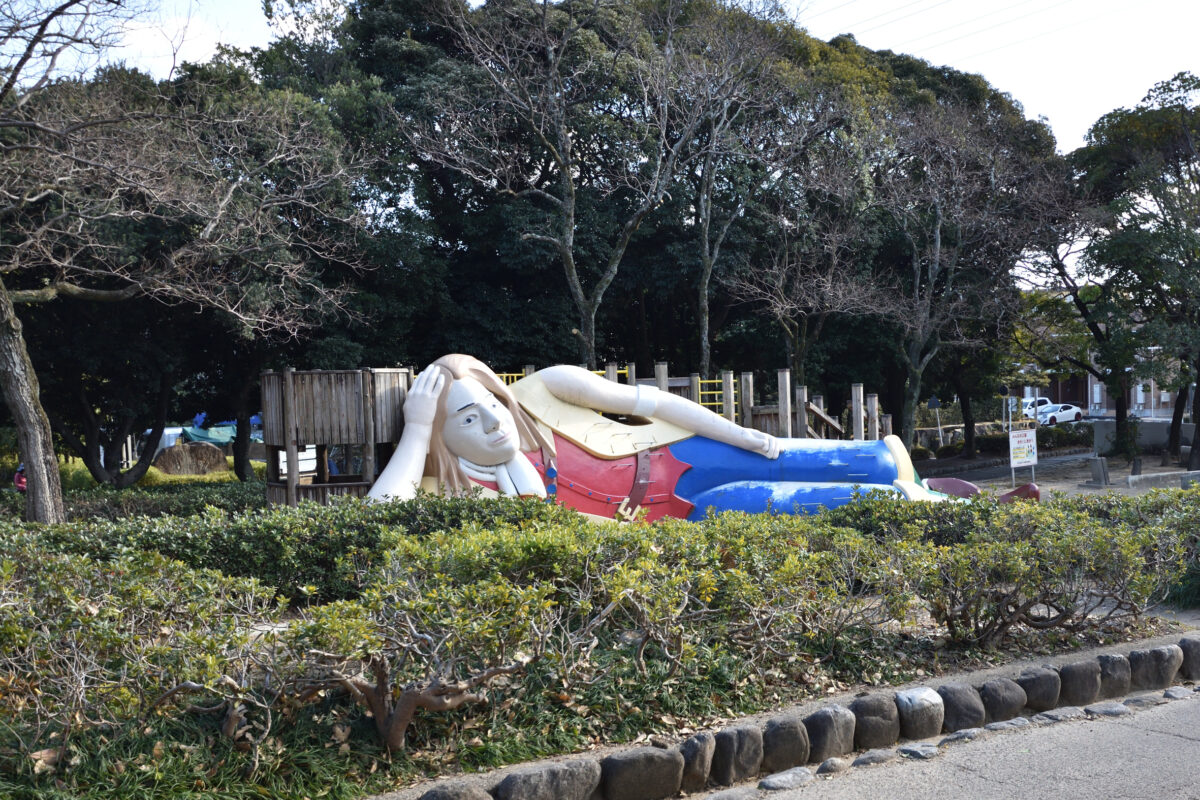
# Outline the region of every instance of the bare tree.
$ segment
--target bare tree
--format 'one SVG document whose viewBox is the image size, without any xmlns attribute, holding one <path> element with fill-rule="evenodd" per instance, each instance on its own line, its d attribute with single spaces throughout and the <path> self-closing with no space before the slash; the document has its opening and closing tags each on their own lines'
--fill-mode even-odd
<svg viewBox="0 0 1200 800">
<path fill-rule="evenodd" d="M 1087 249 L 1111 222 L 1110 214 L 1081 188 L 1065 160 L 1048 166 L 1031 187 L 1030 195 L 1038 224 L 1036 238 L 1020 263 L 1018 275 L 1027 285 L 1027 311 L 1018 319 L 1017 344 L 1021 352 L 1044 368 L 1089 373 L 1107 387 L 1115 402 L 1116 443 L 1130 443 L 1129 414 L 1130 391 L 1138 369 L 1145 364 L 1144 338 L 1135 332 L 1141 323 L 1137 320 L 1128 276 L 1088 261 Z"/>
<path fill-rule="evenodd" d="M 701 86 L 725 85 L 726 91 L 715 93 L 695 92 L 696 97 L 710 102 L 695 145 L 696 153 L 683 177 L 690 183 L 692 195 L 692 221 L 699 252 L 700 269 L 697 284 L 697 312 L 701 375 L 711 374 L 710 292 L 713 275 L 727 236 L 735 221 L 743 216 L 748 202 L 781 178 L 785 173 L 775 168 L 781 150 L 800 150 L 821 128 L 826 115 L 805 116 L 813 104 L 802 102 L 775 67 L 781 49 L 777 25 L 786 19 L 783 9 L 773 0 L 742 2 L 716 2 L 686 28 L 681 70 L 689 82 Z"/>
<path fill-rule="evenodd" d="M 770 187 L 776 203 L 767 220 L 769 264 L 748 264 L 724 278 L 735 298 L 755 304 L 776 321 L 784 332 L 792 373 L 798 383 L 805 382 L 805 362 L 810 349 L 819 338 L 826 321 L 834 314 L 894 316 L 894 287 L 862 263 L 861 254 L 867 234 L 868 163 L 870 132 L 864 129 L 852 135 L 837 129 L 834 107 L 823 104 L 816 113 L 797 112 L 800 136 L 781 138 L 771 147 Z"/>
<path fill-rule="evenodd" d="M 541 219 L 520 234 L 524 240 L 546 244 L 561 261 L 571 296 L 578 312 L 581 359 L 594 366 L 596 359 L 595 317 L 610 284 L 616 276 L 630 240 L 647 216 L 661 204 L 711 110 L 741 86 L 727 74 L 716 80 L 697 70 L 688 49 L 683 3 L 677 0 L 645 5 L 640 16 L 607 0 L 521 0 L 506 2 L 495 1 L 473 11 L 450 1 L 442 6 L 442 18 L 470 62 L 428 98 L 428 120 L 413 123 L 411 141 L 421 158 L 454 170 L 497 192 L 530 200 Z M 576 237 L 580 204 L 583 196 L 617 210 L 618 223 L 596 268 L 580 264 Z"/>
<path fill-rule="evenodd" d="M 28 476 L 27 517 L 44 523 L 62 519 L 61 491 L 47 418 L 40 402 L 37 378 L 27 352 L 15 305 L 72 297 L 109 303 L 139 295 L 221 309 L 250 331 L 294 332 L 315 322 L 320 311 L 339 304 L 340 291 L 321 282 L 317 264 L 353 260 L 345 234 L 359 224 L 346 203 L 357 169 L 345 160 L 319 107 L 297 95 L 262 91 L 241 74 L 219 65 L 163 85 L 123 68 L 107 68 L 89 78 L 66 76 L 61 65 L 101 56 L 132 9 L 120 3 L 80 0 L 53 6 L 31 1 L 3 6 L 6 82 L 0 93 L 0 261 L 0 383 L 15 421 Z"/>
<path fill-rule="evenodd" d="M 1025 174 L 1018 147 L 992 121 L 955 106 L 932 105 L 891 113 L 886 121 L 890 140 L 878 164 L 875 202 L 890 218 L 904 263 L 897 267 L 903 290 L 897 294 L 892 320 L 901 330 L 900 354 L 907 373 L 901 423 L 902 439 L 911 446 L 916 405 L 920 398 L 924 370 L 944 347 L 977 343 L 972 332 L 980 327 L 963 325 L 962 321 L 986 318 L 1016 300 L 1009 272 L 1032 235 L 1029 223 L 1018 210 Z"/>
</svg>

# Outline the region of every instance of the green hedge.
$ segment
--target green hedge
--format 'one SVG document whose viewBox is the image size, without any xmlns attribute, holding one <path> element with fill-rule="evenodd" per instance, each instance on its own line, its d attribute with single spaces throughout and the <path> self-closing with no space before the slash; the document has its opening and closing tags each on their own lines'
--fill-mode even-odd
<svg viewBox="0 0 1200 800">
<path fill-rule="evenodd" d="M 52 527 L 0 524 L 0 673 L 9 719 L 0 752 L 24 752 L 14 768 L 31 777 L 33 752 L 78 726 L 135 730 L 137 720 L 185 718 L 193 703 L 220 710 L 206 736 L 255 753 L 318 712 L 310 704 L 320 701 L 338 719 L 359 719 L 352 747 L 437 752 L 451 747 L 465 769 L 637 736 L 678 719 L 710 719 L 759 708 L 822 684 L 823 675 L 905 674 L 897 659 L 898 632 L 916 612 L 927 613 L 952 647 L 996 646 L 1019 631 L 1079 631 L 1135 618 L 1194 562 L 1200 507 L 1200 489 L 1125 499 L 1111 496 L 999 506 L 989 499 L 937 504 L 866 500 L 815 516 L 717 515 L 696 523 L 671 520 L 649 525 L 596 524 L 539 501 L 420 498 L 406 503 L 341 502 L 333 506 L 73 523 Z M 269 586 L 309 603 L 286 610 Z M 306 746 L 295 742 L 272 751 L 283 761 Z"/>
<path fill-rule="evenodd" d="M 432 531 L 520 522 L 544 525 L 575 517 L 569 512 L 543 502 L 516 500 L 479 501 L 471 498 L 446 499 L 423 496 L 406 503 L 370 504 L 348 498 L 327 507 L 305 502 L 295 509 L 281 506 L 226 513 L 241 502 L 236 491 L 223 495 L 233 484 L 216 487 L 177 487 L 132 492 L 98 491 L 97 504 L 113 512 L 112 503 L 127 502 L 145 510 L 147 497 L 161 496 L 162 506 L 181 511 L 199 505 L 203 512 L 189 516 L 138 516 L 121 519 L 79 519 L 62 525 L 33 527 L 40 544 L 49 551 L 109 560 L 129 551 L 154 551 L 192 567 L 219 570 L 230 576 L 255 577 L 277 588 L 285 596 L 307 602 L 326 601 L 357 595 L 360 577 L 400 536 L 425 537 Z M 26 527 L 12 520 L 0 527 L 0 548 L 8 534 Z M 233 500 L 224 507 L 210 501 L 221 497 Z"/>
<path fill-rule="evenodd" d="M 1067 448 L 1089 447 L 1093 445 L 1094 429 L 1091 424 L 1065 424 L 1053 426 L 1038 426 L 1036 435 L 1039 449 L 1044 450 Z M 985 434 L 976 437 L 977 452 L 991 454 L 1006 455 L 1009 449 L 1007 433 Z"/>
<path fill-rule="evenodd" d="M 200 513 L 210 507 L 229 513 L 265 507 L 265 483 L 258 481 L 244 482 L 232 481 L 219 483 L 193 483 L 167 484 L 149 487 L 137 486 L 119 490 L 95 485 L 85 489 L 64 490 L 64 507 L 68 520 L 87 520 L 95 518 L 115 520 L 133 516 L 188 516 Z M 0 516 L 20 518 L 24 511 L 24 496 L 16 492 L 0 492 Z"/>
<path fill-rule="evenodd" d="M 254 580 L 229 578 L 214 571 L 196 571 L 152 553 L 131 553 L 103 562 L 80 556 L 47 552 L 34 537 L 9 536 L 0 559 L 0 682 L 5 734 L 18 733 L 21 740 L 32 743 L 76 727 L 119 724 L 147 715 L 161 695 L 187 682 L 210 687 L 251 663 L 244 656 L 253 643 L 252 627 L 277 622 L 279 611 L 272 589 Z"/>
</svg>

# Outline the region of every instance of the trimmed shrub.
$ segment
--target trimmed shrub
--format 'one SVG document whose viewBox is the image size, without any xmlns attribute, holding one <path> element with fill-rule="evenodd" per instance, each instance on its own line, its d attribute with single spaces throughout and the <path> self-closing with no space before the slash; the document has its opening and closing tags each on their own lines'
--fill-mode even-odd
<svg viewBox="0 0 1200 800">
<path fill-rule="evenodd" d="M 155 551 L 195 568 L 217 569 L 228 575 L 258 578 L 290 598 L 316 602 L 357 596 L 361 576 L 401 535 L 423 537 L 436 530 L 452 530 L 468 525 L 489 526 L 506 523 L 546 524 L 575 517 L 572 513 L 540 501 L 504 499 L 486 502 L 470 498 L 437 498 L 425 495 L 404 503 L 368 503 L 348 497 L 327 507 L 305 502 L 295 509 L 281 506 L 232 513 L 204 501 L 229 490 L 215 487 L 174 488 L 130 493 L 107 490 L 95 493 L 105 503 L 157 496 L 179 509 L 200 503 L 203 512 L 185 517 L 170 516 L 77 520 L 61 525 L 34 528 L 41 546 L 50 551 L 110 560 L 130 551 Z M 10 530 L 24 530 L 20 524 L 12 523 Z M 6 531 L 0 526 L 0 546 Z"/>
<path fill-rule="evenodd" d="M 245 649 L 250 645 L 254 626 L 278 620 L 273 591 L 256 581 L 230 578 L 213 571 L 194 571 L 153 553 L 129 553 L 107 563 L 76 555 L 47 553 L 33 537 L 8 537 L 0 564 L 0 685 L 0 708 L 29 748 L 54 731 L 112 723 L 147 714 L 163 696 L 189 682 L 200 688 L 214 686 L 225 676 L 243 677 Z"/>
<path fill-rule="evenodd" d="M 979 453 L 984 454 L 1007 454 L 1009 449 L 1008 436 L 1007 432 L 981 435 L 976 437 L 976 448 Z"/>
<path fill-rule="evenodd" d="M 254 751 L 273 730 L 312 715 L 302 708 L 316 697 L 348 698 L 369 711 L 369 724 L 387 749 L 423 749 L 462 725 L 462 717 L 439 720 L 438 714 L 493 697 L 485 721 L 497 734 L 455 753 L 466 764 L 530 754 L 503 742 L 536 740 L 538 748 L 571 747 L 598 737 L 632 737 L 665 714 L 696 719 L 758 704 L 784 684 L 795 687 L 831 665 L 846 664 L 887 635 L 880 624 L 906 617 L 919 600 L 954 645 L 996 645 L 1017 629 L 1076 631 L 1133 616 L 1178 578 L 1200 524 L 1200 489 L 1134 498 L 1089 497 L 1051 503 L 999 505 L 988 499 L 936 504 L 865 500 L 814 516 L 725 513 L 693 523 L 673 519 L 649 525 L 594 524 L 571 512 L 538 501 L 419 497 L 407 503 L 311 505 L 230 514 L 214 509 L 198 516 L 103 520 L 43 528 L 0 520 L 0 680 L 23 741 L 39 742 L 69 719 L 82 726 L 127 723 L 153 709 L 178 714 L 193 699 L 220 710 L 235 745 Z M 195 569 L 189 563 L 260 578 L 310 601 L 282 619 L 272 591 L 259 582 Z M 95 662 L 97 679 L 79 682 Z"/>
<path fill-rule="evenodd" d="M 920 445 L 914 445 L 910 451 L 910 459 L 915 462 L 929 460 L 933 457 L 933 452 L 927 448 Z"/>
<path fill-rule="evenodd" d="M 935 454 L 938 459 L 954 457 L 960 455 L 963 449 L 963 443 L 959 442 L 940 446 L 936 449 Z"/>
</svg>

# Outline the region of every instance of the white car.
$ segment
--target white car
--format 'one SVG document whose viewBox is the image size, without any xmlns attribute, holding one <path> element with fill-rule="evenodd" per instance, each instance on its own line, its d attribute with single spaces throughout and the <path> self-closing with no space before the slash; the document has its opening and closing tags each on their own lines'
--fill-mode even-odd
<svg viewBox="0 0 1200 800">
<path fill-rule="evenodd" d="M 1039 424 L 1054 425 L 1061 422 L 1078 421 L 1082 419 L 1083 413 L 1080 407 L 1070 404 L 1052 404 L 1038 409 L 1037 416 Z"/>
<path fill-rule="evenodd" d="M 1052 401 L 1048 398 L 1044 397 L 1038 397 L 1034 398 L 1029 398 L 1023 401 L 1022 412 L 1024 417 L 1032 419 L 1039 415 L 1042 409 L 1052 405 Z"/>
</svg>

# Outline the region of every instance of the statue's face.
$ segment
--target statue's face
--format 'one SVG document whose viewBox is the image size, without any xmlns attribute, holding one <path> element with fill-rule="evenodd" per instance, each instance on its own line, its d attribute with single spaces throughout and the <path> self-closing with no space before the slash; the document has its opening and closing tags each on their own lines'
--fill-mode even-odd
<svg viewBox="0 0 1200 800">
<path fill-rule="evenodd" d="M 512 414 L 503 403 L 475 379 L 468 377 L 454 380 L 445 395 L 446 415 L 442 430 L 443 442 L 452 454 L 482 466 L 493 466 L 507 462 L 520 452 L 520 440 Z"/>
</svg>

